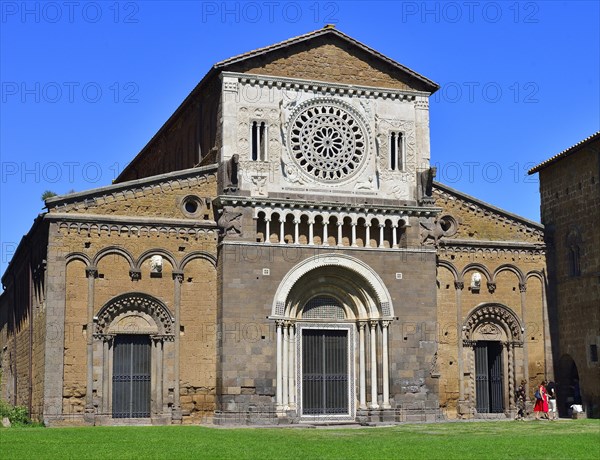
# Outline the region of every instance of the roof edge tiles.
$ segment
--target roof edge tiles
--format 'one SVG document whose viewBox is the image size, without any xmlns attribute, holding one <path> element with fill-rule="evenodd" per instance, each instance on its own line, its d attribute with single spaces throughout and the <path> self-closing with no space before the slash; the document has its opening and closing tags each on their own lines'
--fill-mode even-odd
<svg viewBox="0 0 600 460">
<path fill-rule="evenodd" d="M 554 163 L 578 151 L 595 140 L 600 139 L 600 131 L 597 132 L 568 148 L 548 159 L 539 164 L 528 171 L 528 175 L 531 175 L 544 169 Z"/>
</svg>

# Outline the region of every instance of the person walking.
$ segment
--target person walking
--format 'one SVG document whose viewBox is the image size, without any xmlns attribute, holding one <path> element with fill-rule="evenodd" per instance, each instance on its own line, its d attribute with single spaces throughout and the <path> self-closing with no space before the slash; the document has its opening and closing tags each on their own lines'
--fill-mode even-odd
<svg viewBox="0 0 600 460">
<path fill-rule="evenodd" d="M 558 417 L 557 411 L 556 388 L 556 384 L 551 380 L 546 386 L 547 393 L 548 397 L 548 418 L 552 421 L 556 421 Z"/>
<path fill-rule="evenodd" d="M 536 392 L 536 402 L 534 408 L 535 420 L 540 420 L 541 413 L 545 413 L 544 414 L 547 419 L 548 409 L 548 399 L 546 389 L 546 385 L 547 383 L 544 379 L 539 386 Z"/>
<path fill-rule="evenodd" d="M 515 420 L 519 420 L 523 421 L 525 420 L 526 400 L 527 399 L 526 394 L 526 380 L 522 380 L 516 392 L 515 396 L 517 407 L 518 412 Z"/>
</svg>

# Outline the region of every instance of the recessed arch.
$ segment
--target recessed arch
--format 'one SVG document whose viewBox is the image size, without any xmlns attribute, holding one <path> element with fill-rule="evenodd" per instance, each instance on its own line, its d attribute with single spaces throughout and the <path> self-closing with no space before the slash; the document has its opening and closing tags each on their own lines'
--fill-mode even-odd
<svg viewBox="0 0 600 460">
<path fill-rule="evenodd" d="M 493 274 L 492 282 L 495 282 L 497 275 L 505 271 L 511 272 L 517 276 L 518 282 L 522 284 L 525 283 L 525 277 L 522 271 L 517 267 L 511 264 L 503 264 L 496 268 Z"/>
<path fill-rule="evenodd" d="M 209 262 L 216 268 L 217 260 L 215 256 L 205 251 L 194 251 L 189 253 L 181 260 L 180 265 L 180 270 L 185 270 L 186 265 L 191 261 L 197 259 L 201 259 L 205 260 Z"/>
<path fill-rule="evenodd" d="M 152 332 L 167 336 L 174 336 L 174 319 L 171 313 L 165 304 L 158 299 L 145 293 L 135 292 L 130 292 L 115 297 L 108 301 L 98 312 L 94 317 L 95 329 L 95 334 L 102 335 L 110 333 L 113 325 L 127 316 L 138 314 L 142 314 L 145 319 L 153 319 L 156 330 Z"/>
<path fill-rule="evenodd" d="M 68 264 L 73 261 L 77 260 L 82 262 L 87 265 L 85 266 L 89 266 L 91 265 L 91 261 L 89 257 L 85 254 L 80 252 L 72 252 L 74 253 L 69 253 L 65 258 L 67 264 Z"/>
<path fill-rule="evenodd" d="M 172 270 L 178 270 L 179 268 L 178 264 L 175 258 L 171 252 L 161 248 L 155 248 L 144 251 L 139 257 L 136 263 L 136 268 L 140 269 L 144 261 L 154 255 L 159 255 L 163 257 L 169 261 L 172 267 Z"/>
<path fill-rule="evenodd" d="M 453 277 L 453 281 L 456 282 L 459 280 L 459 276 L 460 276 L 457 269 L 456 268 L 453 264 L 449 262 L 444 260 L 440 260 L 437 265 L 439 269 L 441 267 L 446 269 L 451 273 Z"/>
<path fill-rule="evenodd" d="M 97 252 L 92 261 L 92 265 L 97 266 L 100 260 L 106 256 L 113 254 L 119 255 L 125 258 L 129 264 L 131 269 L 135 269 L 134 263 L 134 259 L 130 253 L 125 249 L 121 247 L 115 246 L 109 246 L 104 248 Z"/>
<path fill-rule="evenodd" d="M 377 307 L 381 317 L 394 317 L 394 309 L 390 294 L 382 280 L 374 270 L 365 263 L 353 257 L 341 254 L 328 253 L 311 257 L 299 263 L 288 272 L 281 282 L 275 295 L 272 306 L 272 316 L 278 317 L 283 317 L 290 313 L 289 309 L 288 300 L 290 292 L 302 277 L 315 270 L 327 267 L 334 267 L 346 269 L 346 273 L 351 273 L 358 276 L 358 281 L 354 281 L 355 284 L 361 282 L 369 287 L 375 295 L 378 304 Z M 352 279 L 357 280 L 356 276 Z"/>
<path fill-rule="evenodd" d="M 483 325 L 488 324 L 492 326 L 501 328 L 506 334 L 506 340 L 513 342 L 523 342 L 523 328 L 521 322 L 512 309 L 505 305 L 498 303 L 484 303 L 471 310 L 463 324 L 463 340 L 473 340 L 474 333 Z"/>
<path fill-rule="evenodd" d="M 493 282 L 492 277 L 487 267 L 482 264 L 478 263 L 470 263 L 465 266 L 460 274 L 460 279 L 457 281 L 463 281 L 465 276 L 469 271 L 474 270 L 478 270 L 482 272 L 486 277 L 487 282 Z"/>
</svg>

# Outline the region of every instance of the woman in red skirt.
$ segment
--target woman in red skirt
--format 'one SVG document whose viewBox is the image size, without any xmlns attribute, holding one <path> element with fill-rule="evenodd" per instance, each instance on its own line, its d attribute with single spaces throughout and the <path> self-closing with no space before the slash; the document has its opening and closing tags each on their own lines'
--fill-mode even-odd
<svg viewBox="0 0 600 460">
<path fill-rule="evenodd" d="M 544 379 L 541 383 L 538 389 L 541 397 L 540 399 L 536 399 L 536 402 L 534 408 L 535 419 L 540 421 L 540 413 L 544 412 L 546 419 L 548 412 L 548 397 L 546 387 L 547 382 Z"/>
</svg>

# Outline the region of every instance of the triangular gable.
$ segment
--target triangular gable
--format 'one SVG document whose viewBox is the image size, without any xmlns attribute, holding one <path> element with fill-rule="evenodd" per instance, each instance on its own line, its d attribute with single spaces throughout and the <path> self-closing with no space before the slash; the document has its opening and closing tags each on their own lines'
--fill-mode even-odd
<svg viewBox="0 0 600 460">
<path fill-rule="evenodd" d="M 203 208 L 216 196 L 217 178 L 217 164 L 203 167 L 189 169 L 116 184 L 86 191 L 62 196 L 53 197 L 46 200 L 48 214 L 58 213 L 76 215 L 99 215 L 128 218 L 158 217 L 168 219 L 184 219 L 189 218 L 214 220 L 212 206 L 208 205 L 208 212 L 204 213 Z M 189 196 L 198 197 L 198 209 L 193 213 L 186 213 L 184 199 Z M 209 213 L 209 217 L 204 216 Z"/>
<path fill-rule="evenodd" d="M 422 91 L 432 93 L 439 89 L 439 85 L 328 25 L 326 28 L 315 31 L 272 45 L 242 54 L 217 63 L 215 69 L 263 75 L 269 75 L 356 85 Z"/>
<path fill-rule="evenodd" d="M 432 195 L 435 199 L 435 205 L 443 209 L 441 216 L 450 215 L 456 220 L 458 224 L 456 233 L 446 239 L 446 241 L 457 240 L 463 241 L 500 242 L 504 244 L 517 243 L 525 243 L 539 245 L 544 245 L 543 225 L 506 211 L 442 184 L 435 182 Z"/>
</svg>

